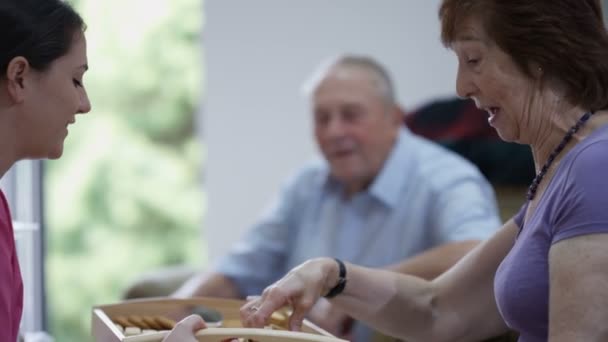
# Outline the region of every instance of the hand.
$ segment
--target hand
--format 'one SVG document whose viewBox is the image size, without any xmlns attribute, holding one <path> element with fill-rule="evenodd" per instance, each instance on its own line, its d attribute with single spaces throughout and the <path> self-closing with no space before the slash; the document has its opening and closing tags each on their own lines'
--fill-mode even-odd
<svg viewBox="0 0 608 342">
<path fill-rule="evenodd" d="M 264 290 L 262 296 L 247 303 L 240 309 L 241 319 L 244 326 L 260 328 L 268 324 L 269 319 L 273 312 L 287 305 L 291 306 L 293 311 L 289 319 L 289 330 L 300 331 L 305 317 L 317 300 L 336 284 L 338 279 L 338 267 L 335 261 L 329 258 L 318 258 L 306 262 L 293 269 L 284 277 Z"/>
<path fill-rule="evenodd" d="M 198 342 L 194 335 L 198 330 L 206 328 L 206 325 L 204 321 L 200 316 L 196 315 L 191 315 L 178 322 L 172 331 L 163 339 L 163 342 Z"/>
<path fill-rule="evenodd" d="M 321 298 L 317 302 L 312 308 L 308 316 L 308 319 L 315 324 L 337 337 L 348 340 L 352 340 L 351 330 L 352 331 L 354 320 L 343 311 L 337 308 L 327 299 Z"/>
</svg>

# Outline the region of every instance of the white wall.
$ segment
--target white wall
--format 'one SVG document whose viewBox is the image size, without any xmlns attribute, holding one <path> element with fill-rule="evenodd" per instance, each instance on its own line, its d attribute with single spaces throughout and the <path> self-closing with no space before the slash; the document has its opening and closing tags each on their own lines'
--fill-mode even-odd
<svg viewBox="0 0 608 342">
<path fill-rule="evenodd" d="M 250 225 L 274 194 L 287 175 L 317 152 L 312 139 L 307 104 L 299 92 L 301 84 L 322 59 L 340 52 L 355 52 L 373 55 L 386 65 L 394 77 L 400 101 L 408 109 L 435 97 L 454 93 L 456 60 L 439 42 L 438 0 L 205 0 L 206 23 L 203 41 L 206 63 L 206 96 L 203 113 L 203 133 L 208 151 L 205 179 L 208 202 L 205 226 L 211 259 L 217 257 Z"/>
<path fill-rule="evenodd" d="M 604 18 L 605 24 L 608 23 L 608 0 L 602 0 L 602 7 L 604 15 Z"/>
</svg>

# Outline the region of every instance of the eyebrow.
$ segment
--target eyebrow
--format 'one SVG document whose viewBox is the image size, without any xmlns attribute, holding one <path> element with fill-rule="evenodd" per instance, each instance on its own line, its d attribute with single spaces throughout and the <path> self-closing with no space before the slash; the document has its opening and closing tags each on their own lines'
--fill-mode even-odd
<svg viewBox="0 0 608 342">
<path fill-rule="evenodd" d="M 455 40 L 468 42 L 469 41 L 482 41 L 481 39 L 472 35 L 468 34 L 463 34 L 465 35 L 457 36 Z"/>
<path fill-rule="evenodd" d="M 82 70 L 87 71 L 89 68 L 88 63 L 87 65 L 86 63 L 82 65 L 77 68 L 78 69 L 84 69 Z"/>
<path fill-rule="evenodd" d="M 455 48 L 455 44 L 462 43 L 460 44 L 475 43 L 480 43 L 486 45 L 488 45 L 488 43 L 485 39 L 469 34 L 466 34 L 466 33 L 456 37 L 451 43 L 450 46 L 452 49 Z"/>
</svg>

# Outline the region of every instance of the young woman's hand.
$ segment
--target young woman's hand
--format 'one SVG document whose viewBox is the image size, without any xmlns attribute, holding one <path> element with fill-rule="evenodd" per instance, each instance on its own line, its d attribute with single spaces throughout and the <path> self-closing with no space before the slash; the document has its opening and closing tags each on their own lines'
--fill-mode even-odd
<svg viewBox="0 0 608 342">
<path fill-rule="evenodd" d="M 196 315 L 190 315 L 177 323 L 173 330 L 163 340 L 163 342 L 198 342 L 194 335 L 198 330 L 206 328 L 206 325 L 204 321 L 200 316 Z"/>
</svg>

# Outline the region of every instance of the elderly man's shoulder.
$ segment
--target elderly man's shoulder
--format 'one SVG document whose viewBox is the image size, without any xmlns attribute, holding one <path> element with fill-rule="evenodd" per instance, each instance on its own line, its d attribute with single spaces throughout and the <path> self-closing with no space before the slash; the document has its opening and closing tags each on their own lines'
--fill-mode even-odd
<svg viewBox="0 0 608 342">
<path fill-rule="evenodd" d="M 307 192 L 314 189 L 318 189 L 326 183 L 329 172 L 329 168 L 326 161 L 320 158 L 313 158 L 294 170 L 287 179 L 287 186 L 293 189 L 299 189 L 299 192 L 303 191 Z"/>
<path fill-rule="evenodd" d="M 310 180 L 325 180 L 329 172 L 329 167 L 326 161 L 321 158 L 315 157 L 305 162 L 305 163 L 300 166 L 292 173 L 292 177 L 294 178 Z"/>
</svg>

